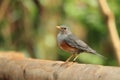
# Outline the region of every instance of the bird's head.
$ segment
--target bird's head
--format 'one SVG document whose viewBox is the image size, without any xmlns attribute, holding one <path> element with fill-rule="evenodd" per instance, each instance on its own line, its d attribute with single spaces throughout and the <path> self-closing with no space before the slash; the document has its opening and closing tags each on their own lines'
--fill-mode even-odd
<svg viewBox="0 0 120 80">
<path fill-rule="evenodd" d="M 69 28 L 70 27 L 68 27 L 65 25 L 59 25 L 61 26 L 56 26 L 57 28 L 60 32 L 60 33 L 65 34 L 71 34 L 71 32 Z"/>
</svg>

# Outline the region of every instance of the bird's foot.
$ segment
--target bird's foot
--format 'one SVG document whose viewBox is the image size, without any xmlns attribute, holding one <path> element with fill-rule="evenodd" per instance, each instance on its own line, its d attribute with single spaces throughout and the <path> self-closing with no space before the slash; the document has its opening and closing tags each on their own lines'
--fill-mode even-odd
<svg viewBox="0 0 120 80">
<path fill-rule="evenodd" d="M 65 62 L 60 65 L 66 67 L 67 67 L 71 66 L 74 62 Z"/>
</svg>

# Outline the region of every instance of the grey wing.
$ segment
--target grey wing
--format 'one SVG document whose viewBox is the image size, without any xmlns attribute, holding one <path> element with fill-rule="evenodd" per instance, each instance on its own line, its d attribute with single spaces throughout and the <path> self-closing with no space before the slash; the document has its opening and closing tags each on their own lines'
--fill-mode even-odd
<svg viewBox="0 0 120 80">
<path fill-rule="evenodd" d="M 68 36 L 65 40 L 66 43 L 71 46 L 79 49 L 83 51 L 92 53 L 96 53 L 97 52 L 92 49 L 85 43 L 81 40 L 80 40 L 73 35 L 68 35 Z"/>
<path fill-rule="evenodd" d="M 73 35 L 69 35 L 67 36 L 69 37 L 65 38 L 65 42 L 69 45 L 73 47 L 78 48 L 78 49 L 84 51 L 82 52 L 87 52 L 95 54 L 105 59 L 107 58 L 99 54 L 94 50 L 87 45 L 86 43 L 81 40 L 80 40 Z"/>
<path fill-rule="evenodd" d="M 86 48 L 87 46 L 87 44 L 86 44 L 82 41 L 77 38 L 73 35 L 69 35 L 65 38 L 65 42 L 71 46 L 77 48 Z"/>
</svg>

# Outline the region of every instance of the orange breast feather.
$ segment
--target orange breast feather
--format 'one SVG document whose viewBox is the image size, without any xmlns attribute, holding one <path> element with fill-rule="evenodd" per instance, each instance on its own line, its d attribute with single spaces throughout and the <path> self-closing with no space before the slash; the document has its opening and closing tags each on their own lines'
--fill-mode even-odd
<svg viewBox="0 0 120 80">
<path fill-rule="evenodd" d="M 64 42 L 63 41 L 60 45 L 60 49 L 61 48 L 66 51 L 69 52 L 76 52 L 77 50 L 77 48 L 72 47 L 66 43 Z"/>
</svg>

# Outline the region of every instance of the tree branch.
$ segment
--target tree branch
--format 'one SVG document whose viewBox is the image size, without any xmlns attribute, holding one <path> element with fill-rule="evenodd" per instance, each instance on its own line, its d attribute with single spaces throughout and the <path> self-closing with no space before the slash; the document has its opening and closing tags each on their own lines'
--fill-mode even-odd
<svg viewBox="0 0 120 80">
<path fill-rule="evenodd" d="M 61 61 L 56 61 L 42 60 L 26 58 L 21 54 L 18 54 L 14 52 L 1 52 L 0 55 L 0 80 L 120 80 L 120 76 L 119 78 L 120 72 L 120 68 L 116 67 L 103 66 L 97 65 L 85 64 L 81 64 L 69 62 L 70 63 L 65 63 Z"/>
<path fill-rule="evenodd" d="M 0 21 L 3 19 L 9 5 L 10 1 L 11 0 L 3 0 L 0 7 Z"/>
<path fill-rule="evenodd" d="M 113 46 L 114 50 L 115 51 L 118 63 L 120 66 L 120 42 L 119 38 L 116 27 L 115 23 L 115 19 L 113 14 L 108 5 L 106 0 L 98 0 L 100 5 L 100 7 L 104 14 L 107 18 L 107 23 L 108 27 L 107 25 L 110 36 Z"/>
</svg>

